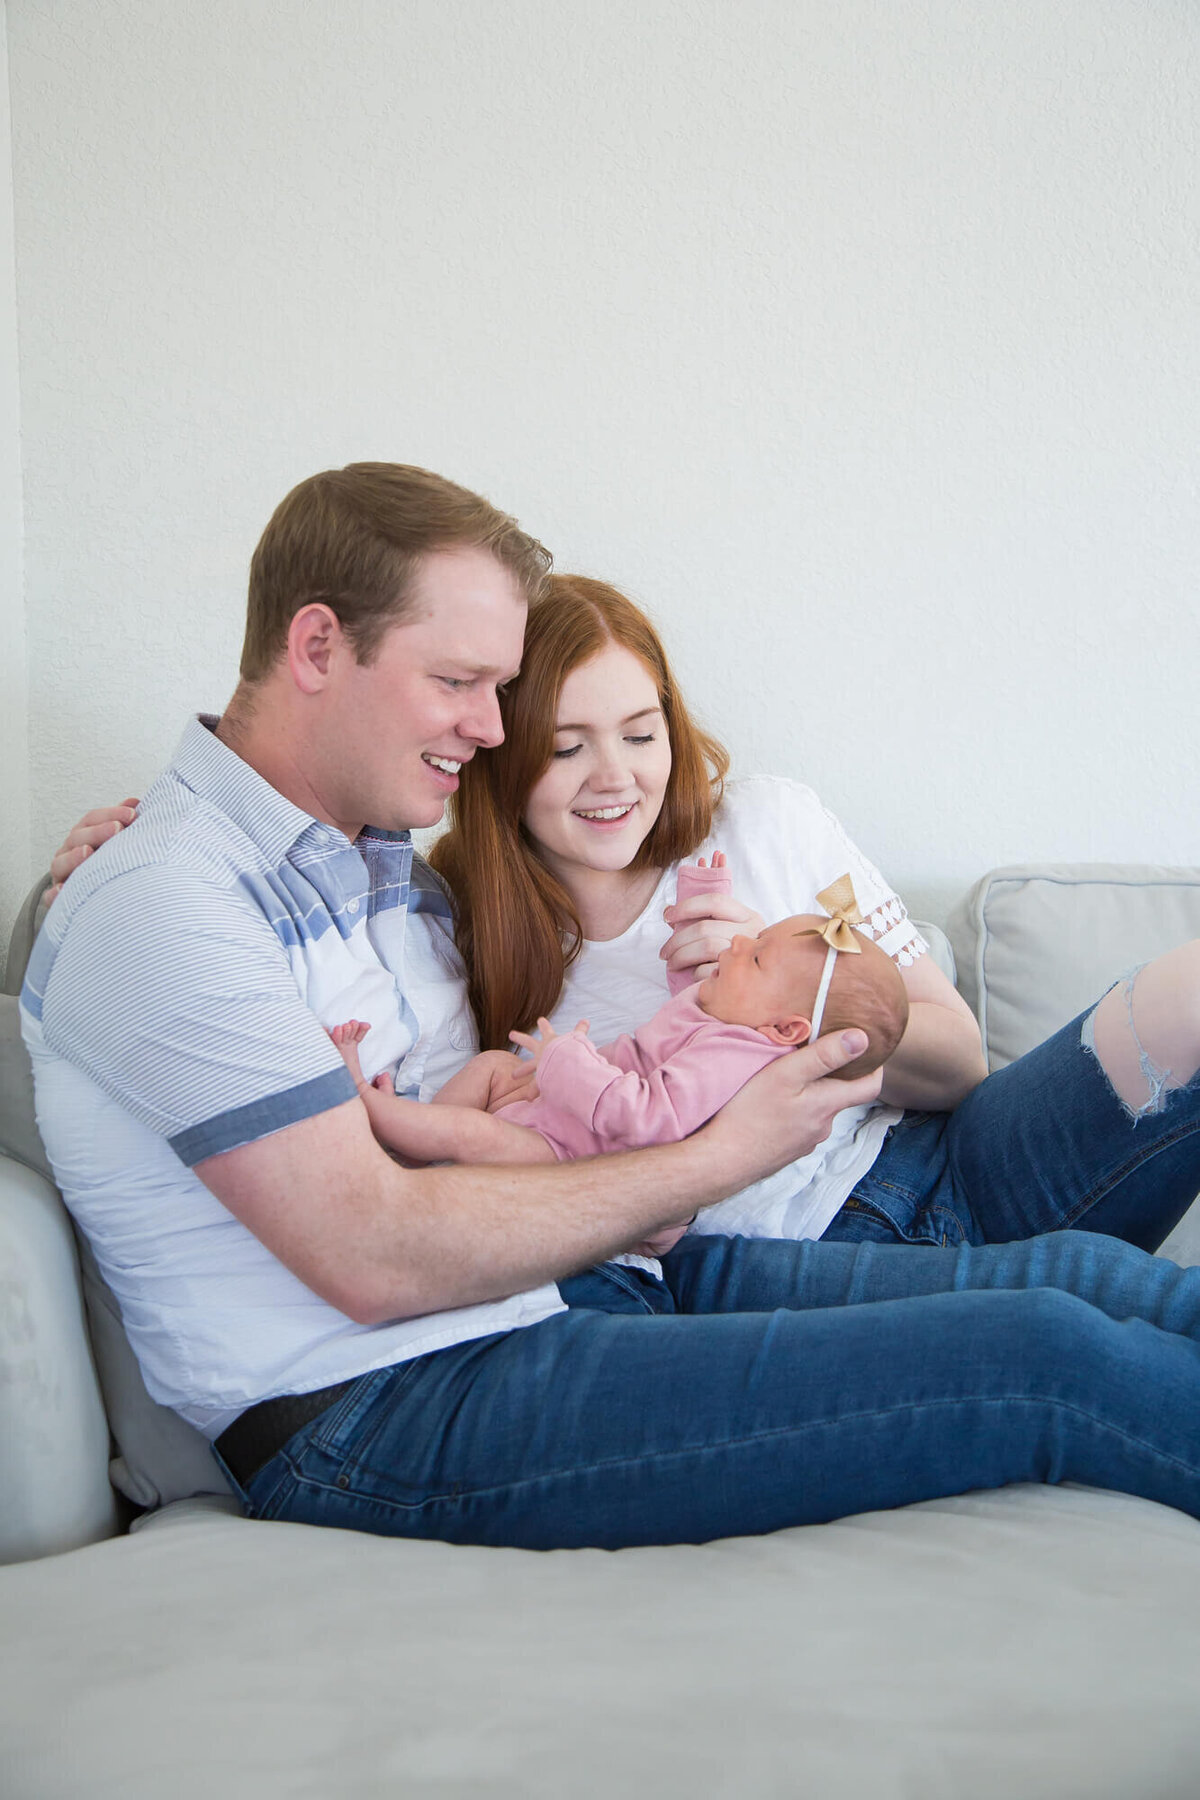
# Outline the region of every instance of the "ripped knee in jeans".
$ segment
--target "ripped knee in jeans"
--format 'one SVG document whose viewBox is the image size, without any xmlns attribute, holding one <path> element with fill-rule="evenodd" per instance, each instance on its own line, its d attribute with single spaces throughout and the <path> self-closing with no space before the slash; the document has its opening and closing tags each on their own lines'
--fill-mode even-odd
<svg viewBox="0 0 1200 1800">
<path fill-rule="evenodd" d="M 1147 1098 L 1136 1108 L 1118 1094 L 1122 1107 L 1134 1125 L 1141 1119 L 1160 1114 L 1166 1106 L 1168 1091 L 1183 1084 L 1174 1080 L 1172 1072 L 1159 1066 L 1146 1050 L 1137 1030 L 1133 1015 L 1133 992 L 1136 979 L 1146 965 L 1142 962 L 1121 977 L 1114 987 L 1120 987 L 1124 996 L 1128 1028 L 1137 1052 L 1140 1070 L 1146 1084 Z M 1080 1043 L 1097 1061 L 1108 1078 L 1096 1050 L 1094 1035 L 1095 1008 L 1084 1019 L 1081 1029 Z"/>
</svg>

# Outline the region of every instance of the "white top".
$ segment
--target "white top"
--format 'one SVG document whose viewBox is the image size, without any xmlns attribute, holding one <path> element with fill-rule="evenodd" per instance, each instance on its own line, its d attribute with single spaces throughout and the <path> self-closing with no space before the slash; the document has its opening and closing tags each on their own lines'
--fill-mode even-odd
<svg viewBox="0 0 1200 1800">
<path fill-rule="evenodd" d="M 149 789 L 135 823 L 105 845 L 71 877 L 37 939 L 22 994 L 22 1027 L 35 1066 L 37 1118 L 60 1187 L 115 1295 L 150 1393 L 214 1438 L 246 1407 L 277 1394 L 307 1392 L 465 1340 L 533 1323 L 564 1308 L 551 1283 L 509 1299 L 371 1327 L 356 1323 L 309 1289 L 221 1204 L 193 1171 L 198 1162 L 355 1098 L 354 1084 L 324 1028 L 355 1015 L 372 1023 L 363 1063 L 368 1078 L 387 1068 L 400 1092 L 429 1097 L 477 1047 L 445 891 L 402 833 L 365 831 L 355 843 L 291 805 L 198 721 L 191 723 L 169 770 Z"/>
<path fill-rule="evenodd" d="M 816 893 L 849 871 L 864 919 L 863 930 L 905 968 L 929 948 L 897 895 L 806 785 L 782 778 L 754 777 L 728 783 L 709 836 L 694 856 L 725 852 L 735 896 L 771 923 L 799 912 L 819 910 Z M 878 1153 L 889 1127 L 901 1117 L 900 1109 L 876 1104 L 847 1108 L 836 1117 L 829 1138 L 808 1156 L 699 1214 L 693 1231 L 758 1237 L 819 1238 Z M 564 993 L 550 1020 L 557 1030 L 569 1030 L 579 1018 L 588 1018 L 593 1041 L 603 1044 L 651 1017 L 669 998 L 666 968 L 658 953 L 670 934 L 662 913 L 674 901 L 677 870 L 666 871 L 640 917 L 618 938 L 586 944 L 567 974 Z M 642 1267 L 657 1267 L 648 1258 L 630 1258 Z"/>
</svg>

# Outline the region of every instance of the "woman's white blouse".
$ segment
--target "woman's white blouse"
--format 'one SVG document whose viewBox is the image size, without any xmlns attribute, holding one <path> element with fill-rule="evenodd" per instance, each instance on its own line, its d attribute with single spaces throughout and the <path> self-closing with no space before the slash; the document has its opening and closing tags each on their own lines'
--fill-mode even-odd
<svg viewBox="0 0 1200 1800">
<path fill-rule="evenodd" d="M 695 856 L 722 851 L 728 859 L 734 895 L 770 923 L 799 912 L 818 910 L 815 894 L 849 871 L 865 922 L 861 928 L 903 967 L 913 964 L 928 948 L 897 895 L 806 785 L 781 778 L 755 777 L 729 783 L 710 835 Z M 829 1138 L 808 1156 L 699 1214 L 693 1231 L 795 1239 L 819 1237 L 877 1155 L 888 1129 L 900 1116 L 899 1109 L 878 1104 L 844 1109 L 835 1119 Z M 592 1041 L 605 1044 L 649 1018 L 669 998 L 665 964 L 658 954 L 670 935 L 662 913 L 674 901 L 677 870 L 667 869 L 641 916 L 620 937 L 604 942 L 587 942 L 567 974 L 563 995 L 551 1019 L 556 1029 L 570 1029 L 580 1017 L 588 1019 Z"/>
</svg>

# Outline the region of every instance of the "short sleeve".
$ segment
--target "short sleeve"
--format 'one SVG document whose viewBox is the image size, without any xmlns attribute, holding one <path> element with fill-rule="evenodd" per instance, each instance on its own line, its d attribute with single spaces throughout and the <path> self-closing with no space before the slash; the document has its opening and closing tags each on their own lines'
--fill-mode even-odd
<svg viewBox="0 0 1200 1800">
<path fill-rule="evenodd" d="M 730 862 L 734 893 L 770 922 L 797 912 L 817 910 L 816 894 L 848 872 L 864 919 L 859 928 L 902 967 L 912 966 L 929 946 L 908 915 L 904 902 L 811 789 L 799 782 L 763 776 L 732 783 L 716 822 L 709 845 L 725 850 Z"/>
<path fill-rule="evenodd" d="M 302 998 L 284 946 L 265 917 L 241 893 L 172 869 L 143 868 L 108 881 L 78 908 L 48 971 L 41 1002 L 41 1031 L 47 1047 L 81 1070 L 138 1121 L 164 1137 L 188 1167 L 354 1098 L 354 1084 L 340 1056 Z"/>
</svg>

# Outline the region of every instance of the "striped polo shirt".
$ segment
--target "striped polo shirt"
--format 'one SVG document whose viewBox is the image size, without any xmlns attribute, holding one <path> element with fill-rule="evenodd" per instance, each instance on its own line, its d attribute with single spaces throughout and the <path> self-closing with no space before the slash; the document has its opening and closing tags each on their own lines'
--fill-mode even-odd
<svg viewBox="0 0 1200 1800">
<path fill-rule="evenodd" d="M 223 1206 L 193 1172 L 196 1163 L 353 1099 L 355 1087 L 325 1028 L 354 1016 L 372 1024 L 360 1052 L 368 1079 L 386 1069 L 400 1093 L 426 1100 L 475 1051 L 477 1043 L 445 890 L 403 834 L 366 829 L 355 842 L 294 806 L 213 734 L 213 720 L 194 720 L 130 826 L 83 863 L 62 890 L 35 944 L 21 997 L 22 1026 L 34 1066 L 38 1123 L 60 1187 L 113 1292 L 151 1395 L 215 1438 L 245 1407 L 277 1394 L 309 1391 L 471 1338 L 532 1323 L 563 1308 L 554 1285 L 494 1303 L 375 1326 L 358 1325 L 309 1290 Z"/>
</svg>

